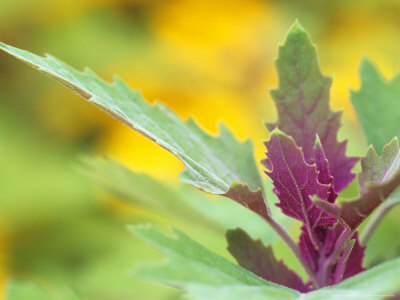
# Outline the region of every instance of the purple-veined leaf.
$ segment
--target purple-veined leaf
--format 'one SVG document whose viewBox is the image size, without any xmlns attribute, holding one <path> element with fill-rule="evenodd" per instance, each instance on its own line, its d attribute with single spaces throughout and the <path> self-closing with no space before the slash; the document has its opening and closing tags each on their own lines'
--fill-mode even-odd
<svg viewBox="0 0 400 300">
<path fill-rule="evenodd" d="M 358 234 L 359 233 L 355 233 L 353 237 L 354 243 L 353 247 L 352 248 L 351 253 L 346 263 L 346 267 L 342 278 L 338 278 L 334 283 L 337 283 L 342 280 L 346 279 L 364 271 L 365 269 L 362 265 L 366 247 L 361 245 L 359 241 Z"/>
<path fill-rule="evenodd" d="M 277 205 L 281 208 L 283 213 L 299 220 L 303 223 L 299 244 L 300 254 L 315 274 L 320 274 L 316 278 L 320 287 L 333 284 L 336 278 L 343 278 L 344 274 L 355 274 L 362 270 L 361 261 L 358 261 L 355 253 L 361 253 L 357 247 L 351 248 L 347 254 L 343 251 L 333 255 L 335 246 L 345 227 L 339 223 L 337 218 L 330 215 L 316 206 L 311 198 L 316 195 L 323 202 L 330 204 L 334 202 L 337 196 L 332 186 L 332 179 L 324 152 L 317 138 L 314 148 L 314 155 L 315 164 L 310 165 L 305 161 L 302 151 L 295 143 L 293 139 L 277 129 L 271 133 L 271 138 L 266 144 L 268 157 L 264 162 L 266 167 L 271 169 L 265 173 L 272 179 L 275 186 L 274 190 L 280 201 Z M 332 274 L 334 270 L 338 265 L 338 261 L 343 255 L 347 255 L 343 260 L 343 272 L 339 272 L 335 279 Z M 354 243 L 358 244 L 357 237 L 353 237 Z M 347 262 L 351 266 L 351 270 L 347 270 Z M 337 259 L 330 256 L 337 255 Z"/>
<path fill-rule="evenodd" d="M 365 270 L 362 265 L 364 255 L 365 247 L 361 246 L 358 239 L 358 234 L 354 233 L 349 242 L 353 244 L 348 250 L 349 244 L 341 251 L 335 253 L 335 248 L 340 246 L 346 236 L 341 233 L 351 234 L 347 228 L 338 221 L 335 225 L 323 228 L 316 228 L 316 234 L 320 247 L 316 249 L 310 238 L 308 233 L 302 226 L 302 233 L 300 237 L 299 246 L 301 254 L 312 269 L 320 286 L 321 287 L 339 283 L 342 280 L 357 274 Z"/>
<path fill-rule="evenodd" d="M 278 261 L 275 257 L 271 246 L 266 247 L 260 240 L 253 240 L 246 232 L 239 228 L 227 231 L 226 236 L 228 243 L 228 250 L 236 260 L 240 266 L 248 270 L 264 279 L 299 291 L 300 292 L 309 292 L 310 288 L 307 284 L 303 283 L 302 279 L 293 271 L 288 268 L 282 261 Z"/>
<path fill-rule="evenodd" d="M 313 149 L 317 134 L 320 138 L 322 146 L 329 163 L 329 168 L 334 181 L 334 189 L 338 192 L 347 186 L 356 175 L 350 172 L 358 159 L 354 157 L 345 156 L 346 141 L 337 142 L 337 134 L 340 124 L 341 112 L 332 112 L 329 106 L 329 91 L 332 79 L 323 75 L 320 69 L 315 47 L 306 32 L 299 24 L 295 23 L 290 30 L 283 45 L 279 46 L 279 56 L 276 62 L 279 80 L 279 88 L 270 91 L 277 108 L 278 118 L 277 123 L 267 123 L 267 128 L 271 131 L 276 127 L 294 138 L 298 146 L 302 148 L 306 162 L 310 164 L 314 161 Z"/>
<path fill-rule="evenodd" d="M 384 147 L 382 151 L 382 156 L 378 156 L 373 146 L 370 146 L 365 157 L 361 159 L 361 164 L 362 170 L 359 177 L 360 183 L 360 196 L 357 200 L 348 202 L 338 205 L 319 200 L 315 201 L 319 207 L 332 215 L 341 219 L 346 226 L 353 230 L 357 228 L 378 206 L 390 196 L 400 184 L 400 173 L 399 169 L 400 163 L 400 155 L 398 138 L 394 138 L 391 142 Z"/>
<path fill-rule="evenodd" d="M 329 167 L 329 163 L 327 159 L 321 143 L 319 138 L 317 135 L 313 151 L 314 156 L 314 160 L 318 173 L 318 180 L 320 183 L 330 185 L 329 194 L 327 201 L 331 203 L 334 203 L 338 195 L 338 193 L 334 190 L 333 183 L 333 178 L 330 171 Z"/>
<path fill-rule="evenodd" d="M 310 165 L 305 162 L 301 149 L 295 143 L 293 139 L 277 129 L 275 129 L 271 134 L 270 140 L 265 143 L 268 157 L 264 162 L 265 166 L 270 170 L 265 172 L 272 180 L 275 186 L 274 191 L 277 195 L 280 201 L 277 206 L 281 208 L 282 212 L 289 216 L 299 220 L 304 223 L 308 231 L 311 232 L 315 226 L 328 225 L 336 220 L 326 214 L 320 215 L 321 210 L 315 205 L 311 199 L 312 196 L 316 196 L 321 199 L 328 200 L 330 185 L 322 184 L 318 181 L 318 173 L 315 165 Z"/>
</svg>

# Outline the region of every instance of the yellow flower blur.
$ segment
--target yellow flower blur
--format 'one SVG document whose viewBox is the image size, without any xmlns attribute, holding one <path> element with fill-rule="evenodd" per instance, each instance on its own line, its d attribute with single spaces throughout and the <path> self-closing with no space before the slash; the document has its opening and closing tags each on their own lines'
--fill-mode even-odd
<svg viewBox="0 0 400 300">
<path fill-rule="evenodd" d="M 262 140 L 268 139 L 268 133 L 263 124 L 263 120 L 275 121 L 275 111 L 268 89 L 278 85 L 274 63 L 279 43 L 292 22 L 297 18 L 308 31 L 317 45 L 323 73 L 334 75 L 332 90 L 332 105 L 335 110 L 345 108 L 343 136 L 352 135 L 348 150 L 353 154 L 363 155 L 362 137 L 349 98 L 349 88 L 357 89 L 359 85 L 358 68 L 363 56 L 369 56 L 389 79 L 398 70 L 400 49 L 399 24 L 400 3 L 395 0 L 350 1 L 242 0 L 85 0 L 56 1 L 52 0 L 1 0 L 0 5 L 0 35 L 4 42 L 39 53 L 49 52 L 78 68 L 88 66 L 109 81 L 116 72 L 133 88 L 139 88 L 149 102 L 162 101 L 184 119 L 192 117 L 209 132 L 218 134 L 218 122 L 223 122 L 242 140 L 249 138 L 253 141 L 257 161 L 265 155 Z M 1 104 L 21 120 L 29 120 L 31 127 L 52 142 L 76 149 L 88 149 L 92 153 L 111 156 L 136 171 L 143 172 L 166 181 L 175 181 L 183 166 L 176 158 L 137 133 L 107 116 L 66 90 L 27 72 L 25 68 L 15 64 L 1 55 L 0 86 Z M 6 261 L 8 246 L 4 237 L 9 235 L 0 227 L 0 299 L 4 289 L 7 270 Z"/>
</svg>

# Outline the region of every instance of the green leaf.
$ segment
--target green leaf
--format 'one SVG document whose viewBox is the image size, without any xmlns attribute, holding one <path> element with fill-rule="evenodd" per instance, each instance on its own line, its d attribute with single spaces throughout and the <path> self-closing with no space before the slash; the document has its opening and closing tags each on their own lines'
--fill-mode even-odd
<svg viewBox="0 0 400 300">
<path fill-rule="evenodd" d="M 392 296 L 400 291 L 400 258 L 396 258 L 395 260 L 389 261 L 367 270 L 344 281 L 334 286 L 324 288 L 305 295 L 302 299 L 309 300 L 314 300 L 345 299 L 391 299 Z"/>
<path fill-rule="evenodd" d="M 400 164 L 400 155 L 399 142 L 397 137 L 393 138 L 391 142 L 383 147 L 382 155 L 379 157 L 373 146 L 370 146 L 365 157 L 361 159 L 361 166 L 362 170 L 359 176 L 360 192 L 362 195 L 368 192 L 370 186 L 376 186 L 381 185 L 389 181 L 393 177 L 394 177 L 399 170 Z"/>
<path fill-rule="evenodd" d="M 130 229 L 135 235 L 164 252 L 168 257 L 168 261 L 162 264 L 142 267 L 140 273 L 146 277 L 157 280 L 174 286 L 178 286 L 186 289 L 199 284 L 204 286 L 219 287 L 234 285 L 254 286 L 267 287 L 273 291 L 286 293 L 291 290 L 266 281 L 242 268 L 230 262 L 208 250 L 195 242 L 178 230 L 173 230 L 175 236 L 169 236 L 149 226 L 131 226 Z"/>
<path fill-rule="evenodd" d="M 182 181 L 193 185 L 207 192 L 225 195 L 235 200 L 262 215 L 268 217 L 268 209 L 263 197 L 261 180 L 253 156 L 253 147 L 249 140 L 244 143 L 238 142 L 225 126 L 220 125 L 220 135 L 216 137 L 206 133 L 191 119 L 184 123 L 172 111 L 160 103 L 151 105 L 145 101 L 139 91 L 133 90 L 122 81 L 119 77 L 115 76 L 113 84 L 108 83 L 99 78 L 95 73 L 88 69 L 83 72 L 78 71 L 52 56 L 41 57 L 26 51 L 0 43 L 0 49 L 13 56 L 52 78 L 100 108 L 128 126 L 144 135 L 172 153 L 182 161 L 186 167 L 179 177 Z M 251 203 L 247 203 L 247 199 L 251 199 Z"/>
<path fill-rule="evenodd" d="M 362 170 L 359 177 L 360 181 L 360 196 L 357 200 L 343 203 L 339 205 L 333 204 L 319 200 L 317 202 L 318 206 L 335 216 L 340 218 L 349 228 L 354 229 L 358 227 L 361 223 L 397 189 L 400 184 L 400 152 L 398 139 L 396 137 L 382 149 L 382 156 L 378 156 L 373 146 L 370 146 L 365 157 L 361 159 L 361 164 Z M 394 198 L 391 202 L 400 200 Z"/>
<path fill-rule="evenodd" d="M 188 294 L 188 299 L 202 300 L 215 299 L 219 300 L 226 299 L 232 300 L 239 299 L 255 300 L 262 299 L 286 299 L 319 300 L 337 299 L 344 297 L 353 297 L 373 299 L 381 299 L 399 291 L 400 281 L 400 258 L 382 264 L 354 276 L 334 286 L 327 287 L 305 294 L 301 294 L 296 291 L 270 283 L 237 266 L 214 254 L 195 242 L 179 231 L 174 230 L 175 237 L 166 235 L 148 226 L 134 226 L 129 229 L 136 235 L 159 249 L 167 255 L 169 259 L 164 264 L 142 267 L 142 274 L 152 279 L 183 288 Z"/>
<path fill-rule="evenodd" d="M 394 137 L 400 138 L 400 125 L 399 121 L 400 115 L 400 108 L 399 104 L 400 98 L 400 74 L 396 74 L 390 81 L 385 80 L 376 67 L 367 59 L 363 59 L 360 67 L 361 87 L 358 91 L 351 91 L 351 100 L 367 140 L 368 144 L 372 144 L 378 152 Z M 389 197 L 379 208 L 376 214 L 381 218 L 394 206 L 400 204 L 400 189 L 396 189 Z M 374 217 L 374 221 L 378 220 L 378 216 Z"/>
<path fill-rule="evenodd" d="M 302 299 L 301 297 L 303 296 L 292 290 L 277 290 L 277 289 L 265 286 L 232 285 L 220 286 L 196 285 L 192 285 L 187 288 L 188 299 L 197 300 L 240 300 L 244 299 L 249 300 L 263 300 L 267 299 L 272 300 L 280 300 L 285 299 L 289 300 Z"/>
<path fill-rule="evenodd" d="M 94 159 L 90 158 L 84 160 L 84 172 L 98 185 L 132 205 L 133 204 L 154 214 L 175 222 L 179 219 L 189 222 L 201 227 L 208 226 L 221 234 L 224 230 L 222 226 L 205 216 L 196 209 L 190 205 L 191 197 L 200 197 L 194 193 L 198 190 L 188 187 L 192 192 L 181 191 L 171 184 L 167 184 L 142 173 L 136 173 L 130 170 L 116 161 L 108 158 L 102 159 Z M 198 193 L 203 196 L 202 202 L 211 201 L 202 193 Z M 227 201 L 231 204 L 231 201 Z"/>
<path fill-rule="evenodd" d="M 360 70 L 361 82 L 361 88 L 357 91 L 351 91 L 351 101 L 356 111 L 359 120 L 367 139 L 368 144 L 372 144 L 379 152 L 394 136 L 400 137 L 400 108 L 399 104 L 400 98 L 400 74 L 398 74 L 390 81 L 386 81 L 381 75 L 378 70 L 368 59 L 364 59 L 361 64 Z"/>
<path fill-rule="evenodd" d="M 265 221 L 255 216 L 251 211 L 245 210 L 239 205 L 223 197 L 214 197 L 201 192 L 191 186 L 185 185 L 176 186 L 155 179 L 145 174 L 136 173 L 111 159 L 84 159 L 84 173 L 89 176 L 97 184 L 122 200 L 139 207 L 174 223 L 176 227 L 188 229 L 195 228 L 197 238 L 201 233 L 211 244 L 210 237 L 212 233 L 215 239 L 221 241 L 221 236 L 228 228 L 241 227 L 254 237 L 260 238 L 266 243 L 272 243 L 278 238 L 274 230 L 267 230 Z M 270 208 L 275 213 L 276 217 L 283 226 L 289 227 L 292 220 L 280 214 L 278 207 L 274 206 Z M 266 195 L 270 201 L 275 202 L 276 195 L 272 193 L 272 185 L 264 189 L 271 194 Z M 153 218 L 151 222 L 157 221 Z"/>
<path fill-rule="evenodd" d="M 391 299 L 391 296 L 397 295 L 400 290 L 400 258 L 387 262 L 363 272 L 344 281 L 336 285 L 320 289 L 316 291 L 305 294 L 296 294 L 289 290 L 284 295 L 284 291 L 277 292 L 266 287 L 260 286 L 253 286 L 237 285 L 216 287 L 212 286 L 197 285 L 189 287 L 189 299 L 200 300 L 216 299 L 217 300 L 237 300 L 241 299 L 252 300 L 275 299 L 319 300 L 357 299 L 370 299 L 374 300 L 383 299 Z"/>
<path fill-rule="evenodd" d="M 307 32 L 296 22 L 289 31 L 284 43 L 279 48 L 279 54 L 276 64 L 279 80 L 279 85 L 277 89 L 271 90 L 271 95 L 277 108 L 278 120 L 274 123 L 266 123 L 267 128 L 271 131 L 277 127 L 295 140 L 296 144 L 302 148 L 305 160 L 309 164 L 313 164 L 313 149 L 317 135 L 320 137 L 323 149 L 329 163 L 329 168 L 334 179 L 334 187 L 337 192 L 343 189 L 351 182 L 355 175 L 350 171 L 358 160 L 353 157 L 345 157 L 346 141 L 338 142 L 337 135 L 340 124 L 341 112 L 332 112 L 329 106 L 329 91 L 332 81 L 331 77 L 326 77 L 321 72 L 315 46 L 313 45 Z"/>
</svg>

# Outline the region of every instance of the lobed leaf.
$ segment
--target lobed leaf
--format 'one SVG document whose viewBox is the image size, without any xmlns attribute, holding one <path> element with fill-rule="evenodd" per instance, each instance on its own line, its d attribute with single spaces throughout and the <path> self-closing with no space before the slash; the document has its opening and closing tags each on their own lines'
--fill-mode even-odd
<svg viewBox="0 0 400 300">
<path fill-rule="evenodd" d="M 283 45 L 279 46 L 279 54 L 276 64 L 279 80 L 279 88 L 270 91 L 277 108 L 278 118 L 277 123 L 267 123 L 267 128 L 271 131 L 277 127 L 287 134 L 293 137 L 298 146 L 302 148 L 305 160 L 309 164 L 313 164 L 313 149 L 317 135 L 320 137 L 323 149 L 329 163 L 329 168 L 334 179 L 334 189 L 338 192 L 346 187 L 356 175 L 350 172 L 358 159 L 354 157 L 345 157 L 346 141 L 337 142 L 337 134 L 340 124 L 341 112 L 331 112 L 329 105 L 329 91 L 332 81 L 330 77 L 323 76 L 320 69 L 315 47 L 306 32 L 299 24 L 295 23 L 290 30 Z"/>
<path fill-rule="evenodd" d="M 276 129 L 272 132 L 270 140 L 266 143 L 268 159 L 264 163 L 271 171 L 265 172 L 272 180 L 275 187 L 274 190 L 280 201 L 277 205 L 281 208 L 283 213 L 299 220 L 303 223 L 298 245 L 301 255 L 315 274 L 326 274 L 317 276 L 314 285 L 319 287 L 338 282 L 337 278 L 342 278 L 343 272 L 336 276 L 331 276 L 330 271 L 336 267 L 336 263 L 330 263 L 330 268 L 325 267 L 332 259 L 329 255 L 344 255 L 340 253 L 334 254 L 333 248 L 344 228 L 338 221 L 337 217 L 333 217 L 316 205 L 311 199 L 315 194 L 323 202 L 332 206 L 337 196 L 332 186 L 332 179 L 324 152 L 317 138 L 314 150 L 315 165 L 309 165 L 305 160 L 301 150 L 290 137 Z M 343 271 L 347 274 L 355 274 L 363 270 L 360 261 L 354 256 L 364 251 L 355 246 L 349 253 L 351 264 L 350 269 L 343 265 Z M 355 238 L 358 246 L 358 240 L 356 236 Z"/>
<path fill-rule="evenodd" d="M 233 230 L 229 230 L 226 232 L 226 236 L 228 243 L 228 250 L 236 260 L 240 266 L 259 276 L 264 279 L 296 290 L 300 292 L 308 292 L 310 289 L 295 272 L 291 270 L 284 264 L 282 260 L 278 261 L 275 257 L 271 246 L 265 247 L 261 241 L 262 240 L 253 240 L 246 232 L 239 228 Z"/>
<path fill-rule="evenodd" d="M 398 299 L 394 297 L 400 293 L 400 257 L 367 270 L 361 273 L 343 281 L 336 285 L 327 287 L 305 294 L 300 294 L 290 290 L 277 292 L 276 290 L 272 290 L 268 287 L 260 286 L 250 286 L 242 285 L 222 286 L 218 287 L 201 285 L 193 286 L 188 289 L 189 299 L 200 300 L 207 300 L 211 299 L 222 300 L 237 300 L 241 299 L 254 300 L 272 299 L 315 300 L 363 299 L 379 300 L 388 299 Z"/>
<path fill-rule="evenodd" d="M 361 82 L 361 88 L 357 91 L 351 91 L 351 101 L 354 107 L 363 130 L 366 136 L 368 144 L 372 144 L 379 151 L 395 136 L 400 137 L 400 124 L 398 121 L 400 117 L 400 108 L 399 104 L 400 98 L 400 74 L 397 74 L 391 81 L 387 82 L 381 75 L 377 69 L 368 59 L 364 59 L 361 64 L 360 70 Z"/>
<path fill-rule="evenodd" d="M 393 138 L 391 142 L 383 147 L 382 154 L 380 158 L 375 150 L 373 146 L 370 146 L 365 157 L 361 161 L 362 172 L 361 172 L 359 177 L 360 191 L 361 195 L 368 193 L 370 186 L 378 186 L 384 184 L 394 177 L 398 171 L 400 166 L 400 154 L 399 143 L 397 137 Z"/>
<path fill-rule="evenodd" d="M 329 191 L 329 195 L 327 201 L 331 203 L 335 202 L 338 195 L 333 186 L 333 178 L 330 171 L 329 164 L 324 151 L 320 140 L 317 135 L 313 150 L 314 160 L 318 174 L 318 181 L 323 184 L 330 185 Z"/>
<path fill-rule="evenodd" d="M 325 201 L 316 200 L 317 205 L 332 215 L 341 219 L 349 228 L 354 230 L 383 202 L 393 193 L 400 184 L 400 172 L 399 168 L 400 164 L 399 160 L 400 156 L 399 143 L 396 137 L 391 142 L 382 149 L 382 156 L 379 157 L 373 146 L 370 146 L 365 157 L 361 159 L 360 188 L 361 193 L 360 198 L 354 201 L 344 203 L 339 205 L 331 204 Z"/>
<path fill-rule="evenodd" d="M 268 217 L 268 209 L 261 191 L 262 183 L 253 156 L 253 148 L 250 141 L 239 143 L 225 126 L 220 125 L 220 135 L 216 137 L 205 133 L 191 118 L 185 123 L 164 105 L 160 104 L 151 105 L 145 101 L 139 91 L 131 89 L 116 75 L 112 84 L 105 82 L 87 68 L 83 73 L 78 71 L 52 56 L 41 57 L 24 50 L 13 47 L 0 42 L 0 49 L 26 63 L 35 69 L 47 75 L 73 91 L 128 126 L 144 135 L 175 155 L 184 163 L 186 168 L 179 176 L 180 180 L 210 193 L 226 195 L 242 204 L 247 205 L 244 195 L 254 201 L 248 206 L 262 209 L 256 212 Z"/>
<path fill-rule="evenodd" d="M 312 196 L 316 195 L 321 199 L 327 200 L 329 196 L 330 185 L 322 184 L 318 181 L 318 173 L 315 165 L 310 165 L 305 162 L 301 149 L 297 147 L 293 139 L 277 129 L 275 129 L 271 134 L 270 140 L 265 143 L 267 150 L 268 159 L 264 161 L 266 167 L 271 170 L 265 172 L 272 180 L 275 186 L 274 190 L 280 201 L 277 205 L 281 208 L 282 212 L 289 216 L 299 220 L 304 223 L 310 233 L 313 228 L 319 225 L 326 225 L 334 223 L 335 219 L 326 214 L 320 214 L 321 210 L 317 208 L 311 199 Z"/>
<path fill-rule="evenodd" d="M 361 88 L 357 91 L 351 91 L 351 100 L 357 114 L 357 116 L 369 144 L 379 151 L 394 137 L 400 138 L 400 125 L 398 121 L 400 116 L 399 99 L 400 101 L 400 74 L 396 74 L 390 81 L 386 81 L 379 72 L 379 70 L 368 59 L 364 59 L 360 65 Z M 393 206 L 400 204 L 400 189 L 396 189 L 380 207 L 376 218 L 370 221 L 378 222 Z M 369 238 L 370 232 L 363 237 Z"/>
<path fill-rule="evenodd" d="M 268 282 L 240 267 L 217 255 L 198 244 L 180 231 L 173 229 L 175 236 L 169 236 L 149 226 L 131 226 L 130 229 L 132 233 L 165 253 L 168 257 L 168 261 L 162 264 L 151 266 L 147 266 L 141 269 L 141 274 L 149 278 L 155 279 L 171 285 L 183 287 L 184 288 L 193 284 L 200 284 L 213 286 L 234 285 L 241 285 L 269 287 L 278 291 L 287 289 L 275 284 Z"/>
<path fill-rule="evenodd" d="M 220 300 L 233 300 L 240 299 L 257 300 L 266 299 L 331 300 L 351 297 L 362 299 L 383 299 L 390 296 L 399 291 L 400 281 L 400 258 L 379 265 L 347 279 L 336 285 L 327 287 L 305 294 L 301 294 L 294 290 L 268 282 L 212 253 L 196 243 L 180 232 L 174 229 L 176 237 L 168 236 L 150 227 L 136 226 L 130 228 L 133 233 L 166 253 L 169 259 L 165 264 L 143 269 L 147 276 L 182 288 L 186 291 L 188 299 L 203 300 L 213 299 Z"/>
</svg>

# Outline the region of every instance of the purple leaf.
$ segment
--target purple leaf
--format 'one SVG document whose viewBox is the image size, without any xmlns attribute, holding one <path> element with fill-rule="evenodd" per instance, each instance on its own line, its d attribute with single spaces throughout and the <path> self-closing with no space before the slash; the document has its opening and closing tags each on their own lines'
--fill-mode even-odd
<svg viewBox="0 0 400 300">
<path fill-rule="evenodd" d="M 281 209 L 284 214 L 297 219 L 304 223 L 306 230 L 309 232 L 312 239 L 314 235 L 313 230 L 316 226 L 332 224 L 337 221 L 325 213 L 321 213 L 321 210 L 315 205 L 311 199 L 312 196 L 316 196 L 320 199 L 326 200 L 329 198 L 330 186 L 325 184 L 321 184 L 318 180 L 318 173 L 315 165 L 310 165 L 305 162 L 301 149 L 297 147 L 293 139 L 277 129 L 271 133 L 271 139 L 266 143 L 268 159 L 263 163 L 272 169 L 265 172 L 272 180 L 275 186 L 274 190 L 280 201 L 277 205 Z"/>
<path fill-rule="evenodd" d="M 270 219 L 270 214 L 269 209 L 264 199 L 262 190 L 260 188 L 256 191 L 249 191 L 248 186 L 235 182 L 230 188 L 227 193 L 223 194 L 223 196 L 229 197 L 237 202 L 242 205 L 256 213 L 265 219 Z"/>
<path fill-rule="evenodd" d="M 332 81 L 331 77 L 326 77 L 322 75 L 319 65 L 316 50 L 305 30 L 296 22 L 290 30 L 284 44 L 279 47 L 279 56 L 276 62 L 279 80 L 279 88 L 271 91 L 271 95 L 277 107 L 278 119 L 276 123 L 265 124 L 270 131 L 277 127 L 287 134 L 293 137 L 297 145 L 303 149 L 305 161 L 311 165 L 314 161 L 313 149 L 317 134 L 320 138 L 322 147 L 325 153 L 334 182 L 333 188 L 338 192 L 344 188 L 354 179 L 355 175 L 351 171 L 358 159 L 354 157 L 345 157 L 346 141 L 337 142 L 337 134 L 340 124 L 341 112 L 331 112 L 329 105 L 329 91 Z"/>
<path fill-rule="evenodd" d="M 299 291 L 300 292 L 309 292 L 310 288 L 307 284 L 303 283 L 302 279 L 293 271 L 288 268 L 281 260 L 279 262 L 274 255 L 271 246 L 265 247 L 260 240 L 254 240 L 245 232 L 241 229 L 237 228 L 237 229 L 227 231 L 226 236 L 228 243 L 228 249 L 240 266 L 263 278 L 264 279 Z"/>
<path fill-rule="evenodd" d="M 336 284 L 345 279 L 355 275 L 365 270 L 365 269 L 362 265 L 365 249 L 366 247 L 360 245 L 358 237 L 358 233 L 357 232 L 352 235 L 350 242 L 346 246 L 341 253 L 339 253 L 335 263 L 332 267 L 332 275 L 330 279 L 331 280 L 329 284 Z M 336 247 L 340 247 L 342 242 L 341 237 L 342 233 L 351 234 L 341 223 L 337 223 L 334 227 L 330 228 L 329 238 L 333 241 Z M 335 259 L 335 257 L 329 257 L 329 254 L 332 254 L 333 248 L 329 250 L 331 251 L 325 253 L 325 260 L 330 259 Z"/>
<path fill-rule="evenodd" d="M 313 244 L 310 240 L 308 232 L 302 228 L 302 233 L 300 237 L 299 245 L 300 251 L 302 256 L 310 266 L 315 274 L 320 287 L 331 285 L 338 283 L 342 280 L 357 274 L 365 270 L 362 266 L 362 262 L 364 255 L 365 247 L 362 247 L 359 242 L 357 233 L 353 234 L 352 239 L 353 247 L 348 248 L 349 244 L 340 251 L 335 253 L 336 248 L 341 246 L 347 234 L 351 234 L 350 231 L 339 222 L 324 229 L 318 228 L 321 232 L 317 236 L 319 244 L 323 246 L 319 248 L 315 248 Z M 344 231 L 345 235 L 341 236 Z"/>
<path fill-rule="evenodd" d="M 338 195 L 338 193 L 334 190 L 333 183 L 333 178 L 330 171 L 329 164 L 324 151 L 322 145 L 318 136 L 316 138 L 313 154 L 314 154 L 314 161 L 316 165 L 318 172 L 318 181 L 323 184 L 327 184 L 330 185 L 329 194 L 327 201 L 331 203 L 334 203 Z"/>
<path fill-rule="evenodd" d="M 374 148 L 370 146 L 365 157 L 361 159 L 362 172 L 360 174 L 360 189 L 361 195 L 357 200 L 337 205 L 322 201 L 325 199 L 314 201 L 319 207 L 332 215 L 339 218 L 348 227 L 353 230 L 357 228 L 381 203 L 386 200 L 389 196 L 400 184 L 400 157 L 399 144 L 396 137 L 382 149 L 382 156 L 378 156 Z"/>
<path fill-rule="evenodd" d="M 361 266 L 362 257 L 357 256 L 363 250 L 356 246 L 345 253 L 344 249 L 340 251 L 334 250 L 341 244 L 340 235 L 350 233 L 343 225 L 339 223 L 337 218 L 331 216 L 315 205 L 311 198 L 316 195 L 322 202 L 332 205 L 338 196 L 332 186 L 333 179 L 322 147 L 318 138 L 313 149 L 315 164 L 310 166 L 305 160 L 301 150 L 295 143 L 293 139 L 277 129 L 271 133 L 271 139 L 266 143 L 268 158 L 263 163 L 271 169 L 265 173 L 272 179 L 275 187 L 274 191 L 280 200 L 277 204 L 285 214 L 299 220 L 303 223 L 301 235 L 299 239 L 299 246 L 300 254 L 316 275 L 317 282 L 320 287 L 334 284 L 335 280 L 363 270 Z M 336 278 L 334 275 L 337 268 Z M 350 269 L 346 269 L 349 264 Z M 357 240 L 355 244 L 359 245 Z"/>
<path fill-rule="evenodd" d="M 348 260 L 347 262 L 345 272 L 344 270 L 343 280 L 350 277 L 355 275 L 365 270 L 365 269 L 362 265 L 366 247 L 360 245 L 357 232 L 356 234 L 355 232 L 354 238 L 355 242 Z"/>
</svg>

